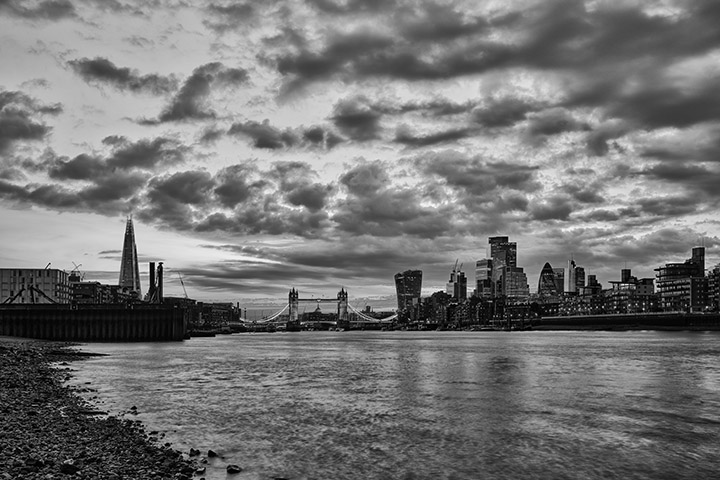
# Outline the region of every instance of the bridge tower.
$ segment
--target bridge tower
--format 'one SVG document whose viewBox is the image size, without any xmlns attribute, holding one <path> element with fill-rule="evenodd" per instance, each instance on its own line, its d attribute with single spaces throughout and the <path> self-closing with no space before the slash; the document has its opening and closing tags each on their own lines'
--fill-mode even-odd
<svg viewBox="0 0 720 480">
<path fill-rule="evenodd" d="M 299 324 L 299 314 L 298 310 L 299 298 L 299 292 L 295 289 L 293 287 L 289 293 L 289 300 L 288 304 L 289 306 L 289 323 Z"/>
<path fill-rule="evenodd" d="M 348 293 L 342 287 L 337 296 L 338 303 L 337 324 L 339 328 L 349 328 L 348 301 Z"/>
</svg>

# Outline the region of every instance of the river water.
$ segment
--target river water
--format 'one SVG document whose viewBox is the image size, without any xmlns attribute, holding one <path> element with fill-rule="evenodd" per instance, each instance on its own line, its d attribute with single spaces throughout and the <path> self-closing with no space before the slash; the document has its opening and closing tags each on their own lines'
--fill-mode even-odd
<svg viewBox="0 0 720 480">
<path fill-rule="evenodd" d="M 190 339 L 180 343 L 86 344 L 84 350 L 110 354 L 74 364 L 76 384 L 90 382 L 101 408 L 115 415 L 135 406 L 147 428 L 165 433 L 164 439 L 181 451 L 212 449 L 223 457 L 210 462 L 205 478 L 226 479 L 225 466 L 231 462 L 245 469 L 230 478 L 242 479 L 508 479 L 679 479 L 718 478 L 720 461 L 720 332 L 299 332 L 295 333 L 247 334 Z"/>
</svg>

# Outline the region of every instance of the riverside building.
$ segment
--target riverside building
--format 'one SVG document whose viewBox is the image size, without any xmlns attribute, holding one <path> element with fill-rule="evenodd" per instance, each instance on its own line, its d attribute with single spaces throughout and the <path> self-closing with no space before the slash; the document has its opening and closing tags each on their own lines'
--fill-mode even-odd
<svg viewBox="0 0 720 480">
<path fill-rule="evenodd" d="M 701 311 L 707 306 L 708 282 L 705 272 L 705 247 L 694 247 L 692 251 L 691 258 L 682 263 L 669 263 L 656 269 L 656 285 L 660 300 L 660 308 L 666 312 L 684 312 Z"/>
<path fill-rule="evenodd" d="M 71 293 L 71 286 L 69 280 L 69 274 L 63 270 L 46 268 L 47 269 L 33 269 L 1 268 L 0 273 L 0 303 L 45 304 L 59 303 L 63 304 L 70 303 Z"/>
</svg>

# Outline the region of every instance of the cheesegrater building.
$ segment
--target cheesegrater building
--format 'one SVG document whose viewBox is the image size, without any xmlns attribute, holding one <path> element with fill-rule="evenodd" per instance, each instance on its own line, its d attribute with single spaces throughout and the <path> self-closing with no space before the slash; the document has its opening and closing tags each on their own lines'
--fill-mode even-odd
<svg viewBox="0 0 720 480">
<path fill-rule="evenodd" d="M 128 217 L 126 225 L 122 254 L 119 282 L 119 286 L 124 289 L 127 289 L 140 295 L 141 291 L 137 251 L 135 240 L 132 218 Z"/>
</svg>

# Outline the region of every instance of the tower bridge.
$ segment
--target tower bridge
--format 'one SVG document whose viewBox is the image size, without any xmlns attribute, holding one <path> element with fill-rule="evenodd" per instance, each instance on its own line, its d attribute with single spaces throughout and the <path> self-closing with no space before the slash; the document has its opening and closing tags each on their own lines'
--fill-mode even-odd
<svg viewBox="0 0 720 480">
<path fill-rule="evenodd" d="M 302 298 L 298 290 L 292 287 L 288 296 L 288 303 L 278 311 L 254 322 L 255 324 L 274 325 L 275 327 L 286 328 L 290 330 L 299 330 L 307 326 L 301 324 L 302 320 L 299 310 L 299 304 L 303 302 L 322 303 L 328 303 L 337 304 L 335 321 L 325 320 L 312 322 L 316 324 L 322 324 L 322 328 L 349 329 L 356 329 L 373 326 L 380 326 L 390 324 L 397 318 L 397 314 L 391 314 L 387 317 L 380 319 L 370 316 L 354 308 L 349 302 L 348 292 L 342 287 L 335 298 Z"/>
</svg>

